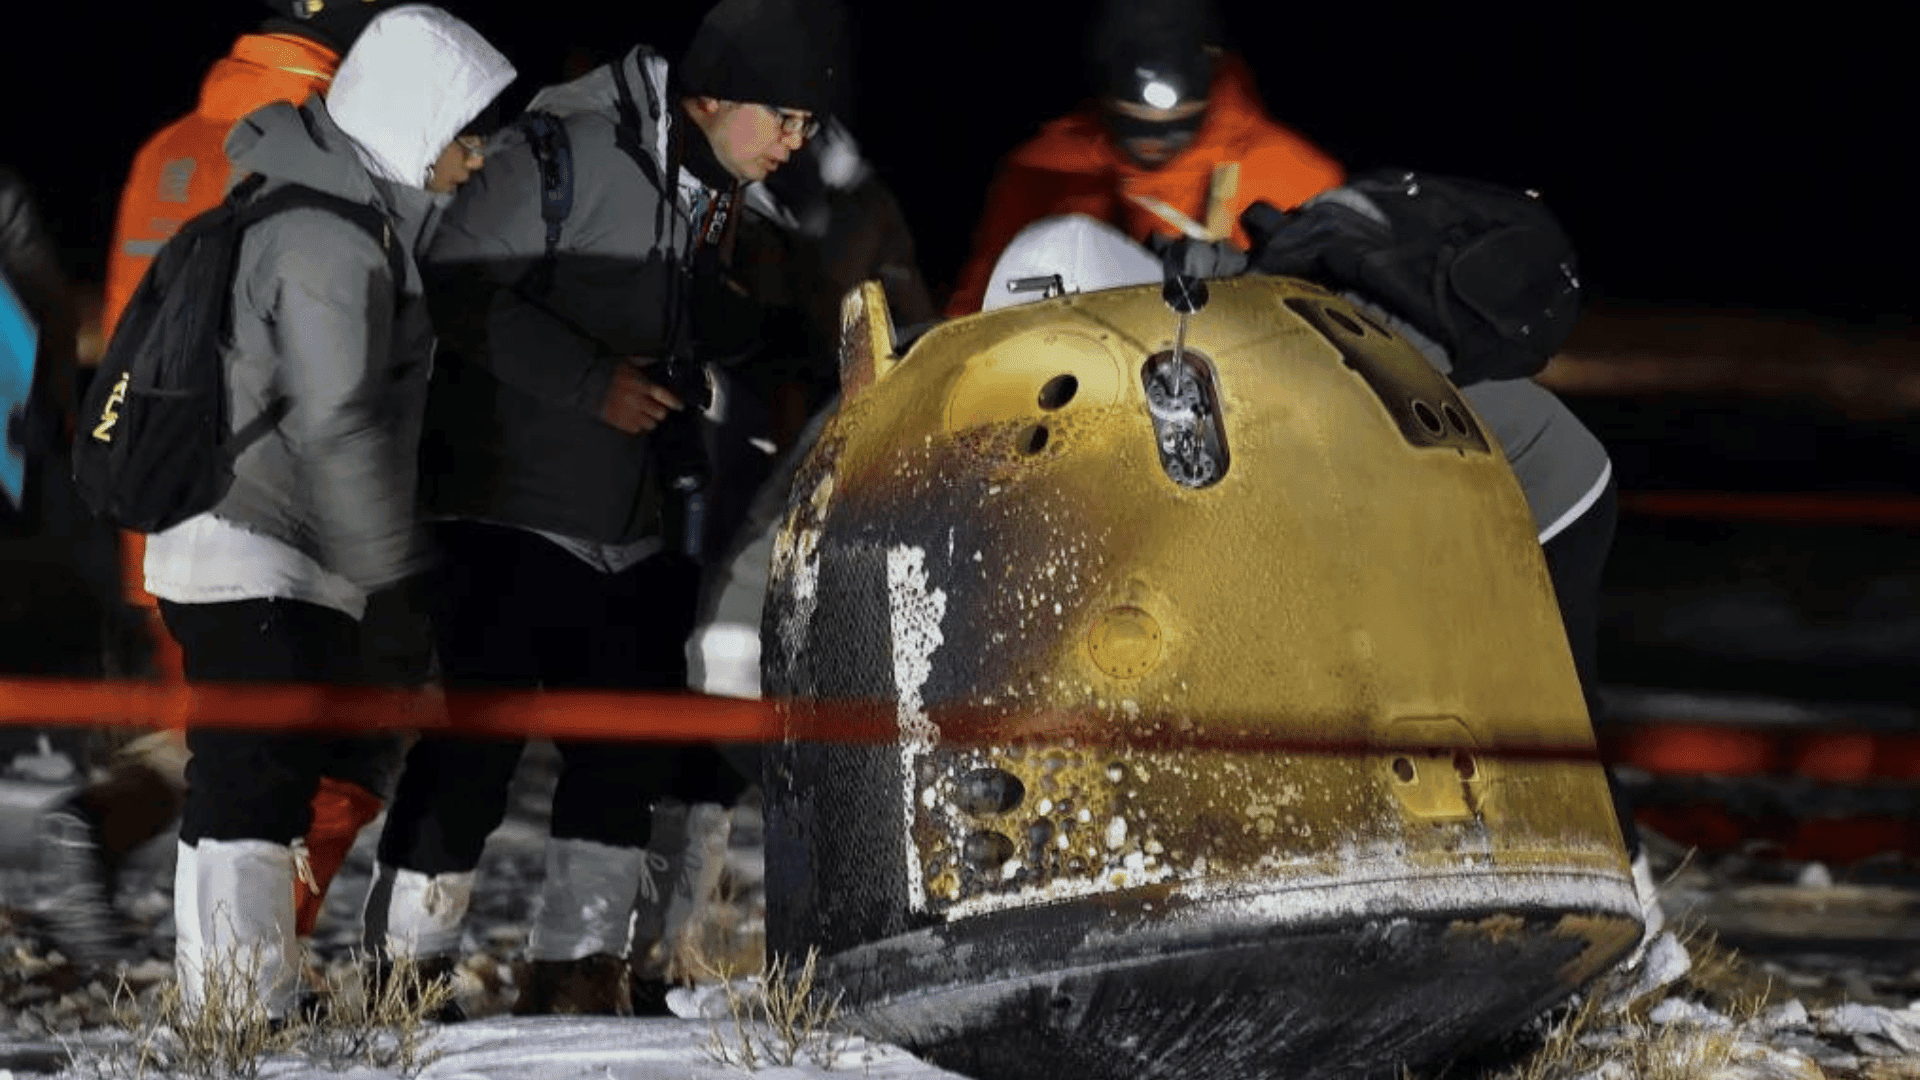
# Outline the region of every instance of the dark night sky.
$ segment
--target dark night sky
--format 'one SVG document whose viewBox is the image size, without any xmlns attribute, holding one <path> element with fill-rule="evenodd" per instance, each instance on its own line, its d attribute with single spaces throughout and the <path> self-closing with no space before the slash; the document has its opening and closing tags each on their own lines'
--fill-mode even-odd
<svg viewBox="0 0 1920 1080">
<path fill-rule="evenodd" d="M 1910 169 L 1912 83 L 1898 73 L 1892 27 L 1837 18 L 1806 25 L 1754 18 L 1714 25 L 1684 5 L 1638 10 L 1538 4 L 1455 14 L 1474 5 L 1292 5 L 1224 1 L 1229 31 L 1254 68 L 1270 110 L 1355 167 L 1407 164 L 1541 189 L 1575 234 L 1594 293 L 1602 298 L 1808 311 L 1891 328 L 1911 324 L 1919 234 Z M 850 0 L 855 36 L 854 130 L 908 211 L 930 280 L 945 282 L 961 259 L 995 161 L 1041 122 L 1074 106 L 1081 92 L 1080 39 L 1090 0 L 960 5 L 908 0 Z M 204 68 L 265 10 L 245 0 L 188 4 L 72 3 L 35 8 L 39 37 L 10 32 L 0 78 L 11 117 L 0 128 L 0 159 L 26 174 L 55 222 L 76 277 L 97 279 L 125 166 L 145 134 L 190 107 Z M 609 55 L 638 39 L 672 50 L 689 34 L 704 4 L 468 1 L 451 3 L 511 56 L 523 74 L 507 101 L 517 106 L 536 86 L 556 80 L 572 47 Z"/>
</svg>

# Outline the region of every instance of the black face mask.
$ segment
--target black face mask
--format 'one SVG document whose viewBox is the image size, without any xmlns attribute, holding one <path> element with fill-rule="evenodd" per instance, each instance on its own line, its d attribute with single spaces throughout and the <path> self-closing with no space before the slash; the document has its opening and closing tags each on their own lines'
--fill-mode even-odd
<svg viewBox="0 0 1920 1080">
<path fill-rule="evenodd" d="M 1103 108 L 1101 112 L 1104 125 L 1119 147 L 1131 158 L 1143 165 L 1162 165 L 1193 142 L 1206 119 L 1207 110 L 1202 109 L 1189 116 L 1172 120 L 1147 120 L 1120 113 L 1110 108 Z M 1130 140 L 1149 140 L 1160 140 L 1172 150 L 1166 157 L 1155 161 L 1140 159 L 1129 147 Z"/>
<path fill-rule="evenodd" d="M 1207 111 L 1202 109 L 1187 117 L 1171 120 L 1145 120 L 1107 108 L 1102 110 L 1104 124 L 1116 140 L 1139 139 L 1153 139 L 1174 140 L 1184 135 L 1189 143 L 1204 124 Z"/>
</svg>

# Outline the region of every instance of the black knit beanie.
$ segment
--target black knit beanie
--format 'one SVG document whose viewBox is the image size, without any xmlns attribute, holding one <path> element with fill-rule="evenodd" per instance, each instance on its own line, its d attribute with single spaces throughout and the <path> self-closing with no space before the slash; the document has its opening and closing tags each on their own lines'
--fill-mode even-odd
<svg viewBox="0 0 1920 1080">
<path fill-rule="evenodd" d="M 825 114 L 833 109 L 834 82 L 843 73 L 844 16 L 837 0 L 720 0 L 705 16 L 676 69 L 679 86 L 686 94 Z"/>
<path fill-rule="evenodd" d="M 1220 21 L 1209 0 L 1105 0 L 1090 30 L 1087 54 L 1090 79 L 1098 94 L 1131 101 L 1143 71 L 1173 85 L 1181 98 L 1206 97 L 1213 64 L 1207 47 L 1222 45 Z"/>
<path fill-rule="evenodd" d="M 313 36 L 342 54 L 350 48 L 370 21 L 380 12 L 406 0 L 266 0 L 266 5 L 280 18 L 273 20 L 277 27 Z"/>
</svg>

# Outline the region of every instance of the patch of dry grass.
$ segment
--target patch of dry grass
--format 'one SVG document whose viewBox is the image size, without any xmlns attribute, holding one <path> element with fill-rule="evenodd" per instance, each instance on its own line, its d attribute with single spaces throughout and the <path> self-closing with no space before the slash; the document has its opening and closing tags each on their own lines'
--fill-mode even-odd
<svg viewBox="0 0 1920 1080">
<path fill-rule="evenodd" d="M 113 996 L 113 1026 L 125 1037 L 119 1042 L 73 1049 L 73 1074 L 85 1080 L 141 1080 L 164 1077 L 191 1080 L 255 1080 L 265 1063 L 276 1056 L 298 1055 L 333 1071 L 363 1065 L 413 1076 L 439 1057 L 427 1045 L 433 1030 L 427 1018 L 453 997 L 451 980 L 423 980 L 410 961 L 396 961 L 391 976 L 376 986 L 368 964 L 356 963 L 328 974 L 318 1008 L 280 1021 L 269 1016 L 255 989 L 261 961 L 258 948 L 207 965 L 202 1006 L 190 1008 L 176 981 L 164 982 L 146 994 L 135 994 L 123 980 Z"/>
<path fill-rule="evenodd" d="M 1690 923 L 1681 927 L 1676 934 L 1692 959 L 1692 966 L 1680 982 L 1679 990 L 1713 1008 L 1741 1020 L 1750 1019 L 1771 1005 L 1780 1003 L 1795 996 L 1776 983 L 1772 976 L 1750 964 L 1735 950 L 1723 946 L 1716 935 L 1702 924 Z"/>
<path fill-rule="evenodd" d="M 1771 1002 L 1771 983 L 1703 928 L 1689 925 L 1675 933 L 1691 957 L 1692 967 L 1672 985 L 1635 997 L 1638 973 L 1617 968 L 1601 975 L 1566 1007 L 1538 1023 L 1539 1046 L 1517 1062 L 1483 1076 L 1480 1080 L 1701 1080 L 1712 1077 L 1794 1075 L 1816 1080 L 1822 1075 L 1810 1062 L 1803 1063 L 1811 1072 L 1774 1073 L 1765 1071 L 1783 1064 L 1751 1060 L 1766 1050 L 1745 1038 Z M 1677 1000 L 1702 1006 L 1704 1023 L 1685 1018 L 1671 1022 L 1656 1022 L 1651 1016 L 1663 1003 Z"/>
<path fill-rule="evenodd" d="M 137 1080 L 150 1076 L 182 1077 L 197 1080 L 252 1080 L 268 1058 L 292 1051 L 300 1039 L 299 1022 L 280 1024 L 270 1018 L 256 991 L 256 978 L 263 963 L 259 948 L 229 952 L 223 962 L 206 965 L 203 1001 L 200 1008 L 189 1007 L 177 982 L 165 982 L 149 995 L 135 995 L 121 982 L 114 998 L 113 1024 L 128 1036 L 124 1043 L 79 1051 L 75 1053 L 74 1072 L 90 1080 Z"/>
<path fill-rule="evenodd" d="M 840 994 L 827 995 L 817 983 L 818 949 L 810 948 L 798 971 L 790 969 L 785 956 L 777 956 L 752 980 L 735 979 L 727 966 L 703 962 L 703 974 L 721 984 L 727 1005 L 729 1030 L 716 1020 L 706 1049 L 713 1061 L 752 1072 L 764 1066 L 791 1067 L 804 1061 L 825 1069 L 832 1068 L 847 1037 L 838 1027 Z"/>
<path fill-rule="evenodd" d="M 452 977 L 425 978 L 412 957 L 395 957 L 386 978 L 374 979 L 372 964 L 363 960 L 327 972 L 323 999 L 327 1004 L 323 1013 L 307 1025 L 299 1050 L 335 1071 L 360 1064 L 391 1070 L 412 1077 L 439 1057 L 426 1046 L 433 1029 L 428 1020 L 454 999 L 455 987 Z"/>
</svg>

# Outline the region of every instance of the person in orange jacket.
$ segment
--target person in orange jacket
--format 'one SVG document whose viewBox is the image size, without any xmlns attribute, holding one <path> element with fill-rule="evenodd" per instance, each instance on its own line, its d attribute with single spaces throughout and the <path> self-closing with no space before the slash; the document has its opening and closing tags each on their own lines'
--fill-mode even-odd
<svg viewBox="0 0 1920 1080">
<path fill-rule="evenodd" d="M 1221 50 L 1218 19 L 1205 0 L 1108 0 L 1095 20 L 1088 52 L 1096 97 L 1074 113 L 1050 122 L 1003 161 L 945 315 L 953 317 L 979 312 L 994 262 L 1023 227 L 1048 216 L 1079 213 L 1110 223 L 1139 242 L 1157 236 L 1233 241 L 1243 249 L 1249 242 L 1238 223 L 1241 213 L 1256 200 L 1287 210 L 1346 179 L 1342 166 L 1299 134 L 1273 120 L 1264 109 L 1244 61 Z"/>
<path fill-rule="evenodd" d="M 327 91 L 341 58 L 373 17 L 399 0 L 266 0 L 273 13 L 256 32 L 241 35 L 206 74 L 195 110 L 160 129 L 136 153 L 121 199 L 107 268 L 102 319 L 110 336 L 157 252 L 187 220 L 219 204 L 228 189 L 230 165 L 223 146 L 234 122 L 269 103 L 285 101 L 296 105 Z M 178 723 L 124 747 L 107 775 L 70 798 L 44 822 L 64 891 L 54 932 L 68 952 L 87 960 L 110 960 L 123 945 L 124 931 L 112 909 L 113 874 L 121 857 L 165 829 L 183 804 L 185 749 Z M 304 843 L 315 886 L 295 886 L 298 930 L 307 934 L 317 918 L 327 888 L 361 828 L 380 814 L 400 757 L 396 746 L 386 753 L 373 750 L 357 776 L 323 776 Z M 153 676 L 163 683 L 184 683 L 182 652 L 161 621 L 156 599 L 143 588 L 144 534 L 121 534 L 121 572 L 125 600 L 145 612 Z M 379 595 L 369 602 L 369 623 L 390 614 L 382 640 L 426 635 L 405 626 L 404 597 Z M 424 680 L 424 645 L 399 644 L 389 654 L 419 653 L 419 672 L 385 673 L 395 682 Z"/>
</svg>

